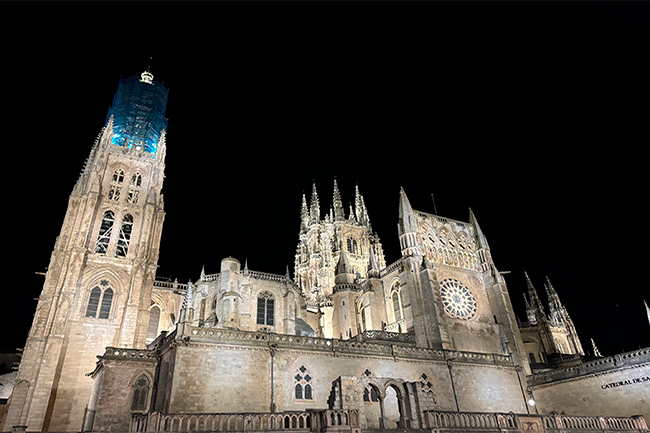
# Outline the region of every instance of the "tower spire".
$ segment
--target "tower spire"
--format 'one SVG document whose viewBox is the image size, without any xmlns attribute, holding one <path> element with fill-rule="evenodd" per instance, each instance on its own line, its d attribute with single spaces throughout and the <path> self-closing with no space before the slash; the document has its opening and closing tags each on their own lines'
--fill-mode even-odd
<svg viewBox="0 0 650 433">
<path fill-rule="evenodd" d="M 301 231 L 306 231 L 309 223 L 309 212 L 306 199 L 304 192 L 302 197 L 301 218 Z"/>
<path fill-rule="evenodd" d="M 312 194 L 310 204 L 310 222 L 318 222 L 320 219 L 320 208 L 319 201 L 315 181 L 314 181 L 312 189 Z"/>
<path fill-rule="evenodd" d="M 535 313 L 538 322 L 543 322 L 546 318 L 546 317 L 543 305 L 526 271 L 524 269 L 525 277 L 527 282 L 528 294 L 530 298 L 531 305 Z"/>
<path fill-rule="evenodd" d="M 345 221 L 345 214 L 344 210 L 339 189 L 337 184 L 336 177 L 334 179 L 333 202 L 334 221 Z"/>
<path fill-rule="evenodd" d="M 649 309 L 648 305 L 644 299 L 644 304 L 645 306 L 648 319 L 649 324 L 650 326 L 650 307 Z"/>
</svg>

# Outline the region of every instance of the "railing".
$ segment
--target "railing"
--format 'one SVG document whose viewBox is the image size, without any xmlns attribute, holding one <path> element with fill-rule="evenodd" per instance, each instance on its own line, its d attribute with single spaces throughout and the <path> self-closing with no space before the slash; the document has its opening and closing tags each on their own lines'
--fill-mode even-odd
<svg viewBox="0 0 650 433">
<path fill-rule="evenodd" d="M 564 432 L 572 430 L 579 431 L 624 431 L 647 432 L 648 428 L 643 416 L 619 417 L 551 415 L 527 415 L 507 413 L 458 412 L 429 410 L 425 412 L 425 422 L 427 427 L 437 432 L 445 430 L 458 431 L 476 430 L 481 431 L 501 431 L 506 430 L 523 431 L 521 418 L 525 419 L 526 423 L 536 418 L 542 422 L 546 431 L 560 431 Z"/>
<path fill-rule="evenodd" d="M 187 291 L 188 285 L 189 284 L 183 284 L 176 281 L 172 282 L 171 281 L 167 281 L 155 280 L 153 284 L 154 288 L 158 288 Z"/>
<path fill-rule="evenodd" d="M 299 411 L 288 411 L 277 413 L 246 413 L 192 414 L 188 413 L 180 414 L 164 414 L 156 412 L 148 414 L 133 414 L 131 420 L 130 433 L 159 432 L 222 431 L 234 431 L 238 432 L 247 431 L 287 430 L 298 431 L 326 431 L 331 427 L 338 429 L 342 426 L 358 426 L 359 416 L 358 410 L 329 410 Z"/>
<path fill-rule="evenodd" d="M 513 413 L 491 413 L 469 412 L 443 412 L 430 410 L 425 412 L 425 417 L 428 428 L 437 430 L 456 429 L 461 429 L 466 430 L 471 429 L 500 431 L 504 429 L 518 430 L 517 416 Z"/>
<path fill-rule="evenodd" d="M 530 386 L 540 385 L 549 382 L 603 371 L 622 366 L 635 365 L 643 363 L 650 362 L 650 347 L 598 359 L 574 366 L 532 375 L 529 379 Z"/>
<path fill-rule="evenodd" d="M 415 343 L 415 334 L 407 334 L 395 332 L 382 331 L 378 330 L 368 330 L 356 335 L 351 339 L 354 341 L 376 340 L 391 341 L 400 342 Z"/>
<path fill-rule="evenodd" d="M 349 340 L 329 339 L 317 337 L 288 335 L 264 332 L 255 332 L 217 328 L 192 327 L 188 329 L 191 340 L 219 343 L 223 342 L 255 346 L 267 346 L 271 343 L 276 343 L 279 349 L 286 348 L 297 349 L 308 348 L 312 350 L 356 354 L 362 354 L 398 358 L 437 360 L 467 363 L 512 366 L 512 358 L 507 355 L 485 353 L 465 352 L 417 347 L 410 341 L 413 337 L 407 334 L 399 334 L 396 338 L 404 340 L 384 339 L 370 339 L 366 340 L 354 339 Z M 382 331 L 371 331 L 381 335 Z M 397 341 L 406 344 L 392 344 Z M 391 333 L 384 333 L 385 337 Z"/>
</svg>

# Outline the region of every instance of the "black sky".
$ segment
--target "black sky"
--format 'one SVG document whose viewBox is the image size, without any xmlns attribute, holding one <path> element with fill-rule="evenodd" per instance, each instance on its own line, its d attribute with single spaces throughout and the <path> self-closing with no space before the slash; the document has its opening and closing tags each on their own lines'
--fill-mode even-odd
<svg viewBox="0 0 650 433">
<path fill-rule="evenodd" d="M 289 264 L 292 274 L 303 189 L 309 195 L 315 178 L 323 212 L 330 207 L 333 179 L 336 175 L 346 209 L 358 181 L 373 226 L 382 240 L 388 264 L 400 258 L 396 224 L 399 187 L 404 187 L 415 210 L 433 212 L 432 193 L 440 215 L 467 222 L 470 206 L 488 238 L 498 270 L 511 272 L 506 278 L 517 315 L 523 319 L 524 266 L 544 300 L 543 281 L 548 274 L 573 319 L 586 350 L 592 337 L 605 355 L 650 345 L 650 331 L 642 300 L 648 300 L 646 234 L 647 130 L 650 65 L 648 58 L 648 5 L 591 4 L 583 6 L 462 4 L 465 6 L 404 4 L 401 11 L 389 11 L 384 4 L 324 12 L 325 5 L 295 5 L 299 11 L 248 4 L 256 13 L 237 7 L 167 7 L 155 14 L 141 4 L 130 14 L 121 5 L 88 11 L 83 25 L 72 19 L 46 25 L 27 22 L 2 30 L 12 41 L 2 69 L 5 135 L 4 206 L 12 260 L 5 272 L 8 311 L 16 311 L 16 326 L 2 336 L 1 348 L 23 346 L 44 278 L 33 273 L 45 269 L 62 222 L 69 195 L 108 110 L 120 77 L 134 76 L 150 65 L 155 78 L 169 88 L 164 225 L 158 276 L 196 281 L 203 265 L 207 273 L 218 272 L 221 259 L 232 255 L 254 270 L 283 274 Z"/>
</svg>

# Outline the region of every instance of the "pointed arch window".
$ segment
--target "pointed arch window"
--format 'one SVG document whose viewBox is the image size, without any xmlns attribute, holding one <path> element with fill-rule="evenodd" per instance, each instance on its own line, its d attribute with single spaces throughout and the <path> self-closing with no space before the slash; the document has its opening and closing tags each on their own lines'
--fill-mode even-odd
<svg viewBox="0 0 650 433">
<path fill-rule="evenodd" d="M 114 222 L 114 213 L 111 211 L 106 211 L 103 217 L 95 250 L 96 253 L 106 254 L 111 235 Z"/>
<path fill-rule="evenodd" d="M 98 286 L 96 286 L 91 290 L 86 310 L 85 317 L 90 318 L 108 319 L 110 315 L 110 311 L 112 306 L 113 294 L 114 296 L 113 290 L 109 287 L 110 283 L 106 280 L 102 280 Z"/>
<path fill-rule="evenodd" d="M 403 320 L 404 316 L 403 313 L 403 309 L 401 295 L 401 291 L 399 287 L 399 283 L 396 282 L 391 293 L 391 300 L 392 300 L 395 322 Z"/>
<path fill-rule="evenodd" d="M 257 304 L 257 325 L 263 325 L 274 326 L 274 298 L 272 294 L 268 292 L 264 291 L 258 295 Z"/>
<path fill-rule="evenodd" d="M 133 225 L 133 216 L 127 213 L 123 218 L 122 225 L 120 231 L 116 253 L 116 257 L 125 257 L 127 256 Z"/>
<path fill-rule="evenodd" d="M 150 314 L 148 326 L 147 336 L 147 340 L 152 341 L 157 337 L 158 333 L 158 329 L 160 317 L 160 308 L 155 304 L 150 310 Z"/>
<path fill-rule="evenodd" d="M 142 184 L 142 176 L 139 172 L 135 172 L 132 177 L 127 198 L 127 203 L 138 204 L 139 190 Z"/>
<path fill-rule="evenodd" d="M 297 370 L 294 377 L 295 381 L 294 388 L 294 400 L 313 400 L 313 376 L 310 372 L 308 368 L 303 365 Z"/>
<path fill-rule="evenodd" d="M 135 410 L 142 411 L 146 410 L 147 402 L 147 398 L 149 394 L 150 382 L 146 375 L 141 375 L 136 381 L 133 387 L 133 396 L 131 410 Z"/>
<path fill-rule="evenodd" d="M 112 184 L 109 191 L 108 196 L 109 200 L 119 201 L 120 196 L 121 192 L 121 184 L 123 183 L 125 174 L 123 169 L 119 169 L 114 172 L 112 179 Z"/>
</svg>

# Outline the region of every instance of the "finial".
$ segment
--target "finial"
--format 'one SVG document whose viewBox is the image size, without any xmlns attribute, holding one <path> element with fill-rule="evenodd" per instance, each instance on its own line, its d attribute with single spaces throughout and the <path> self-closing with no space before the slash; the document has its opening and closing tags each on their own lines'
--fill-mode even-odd
<svg viewBox="0 0 650 433">
<path fill-rule="evenodd" d="M 148 66 L 146 70 L 141 74 L 141 77 L 140 82 L 143 82 L 148 84 L 152 84 L 154 76 L 153 75 L 150 71 L 150 66 Z"/>
<path fill-rule="evenodd" d="M 603 357 L 603 356 L 600 352 L 596 346 L 596 345 L 593 338 L 591 338 L 591 340 L 593 351 L 593 355 L 596 357 Z"/>
</svg>

